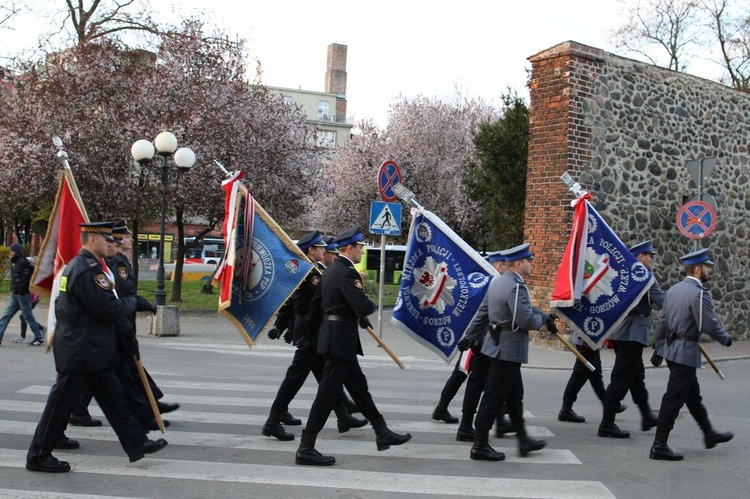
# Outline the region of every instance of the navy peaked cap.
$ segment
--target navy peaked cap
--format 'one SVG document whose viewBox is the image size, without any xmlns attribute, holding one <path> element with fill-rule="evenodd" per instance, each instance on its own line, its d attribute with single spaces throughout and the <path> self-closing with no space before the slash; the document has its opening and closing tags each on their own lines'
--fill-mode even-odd
<svg viewBox="0 0 750 499">
<path fill-rule="evenodd" d="M 335 236 L 333 240 L 337 247 L 340 248 L 349 244 L 360 244 L 364 245 L 364 238 L 361 227 L 356 226 L 339 233 Z"/>
<path fill-rule="evenodd" d="M 298 240 L 297 245 L 301 250 L 305 250 L 313 246 L 322 247 L 326 246 L 325 242 L 319 231 L 315 230 L 307 233 Z"/>
<path fill-rule="evenodd" d="M 642 242 L 641 242 L 630 247 L 629 249 L 632 255 L 636 256 L 643 253 L 648 253 L 652 255 L 656 254 L 656 251 L 653 250 L 651 240 L 647 240 Z"/>
<path fill-rule="evenodd" d="M 700 264 L 710 265 L 714 265 L 714 262 L 710 261 L 708 253 L 709 251 L 707 248 L 691 252 L 680 257 L 681 262 L 686 266 Z"/>
</svg>

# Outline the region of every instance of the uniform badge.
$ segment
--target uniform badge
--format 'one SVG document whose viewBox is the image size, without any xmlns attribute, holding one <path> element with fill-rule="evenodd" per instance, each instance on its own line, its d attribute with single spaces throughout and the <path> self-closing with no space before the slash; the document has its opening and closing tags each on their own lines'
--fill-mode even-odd
<svg viewBox="0 0 750 499">
<path fill-rule="evenodd" d="M 121 266 L 117 268 L 117 270 L 119 277 L 123 280 L 128 280 L 129 276 L 129 274 L 126 266 Z"/>
<path fill-rule="evenodd" d="M 354 282 L 355 287 L 356 287 L 359 289 L 363 289 L 363 285 L 361 281 L 362 280 L 356 279 Z"/>
<path fill-rule="evenodd" d="M 315 275 L 313 277 L 312 275 L 311 281 L 310 281 L 312 285 L 317 286 L 319 285 L 321 280 L 320 277 L 321 276 Z"/>
<path fill-rule="evenodd" d="M 100 273 L 100 274 L 95 275 L 94 280 L 98 286 L 107 291 L 110 291 L 112 288 L 111 283 L 109 280 L 106 275 Z"/>
</svg>

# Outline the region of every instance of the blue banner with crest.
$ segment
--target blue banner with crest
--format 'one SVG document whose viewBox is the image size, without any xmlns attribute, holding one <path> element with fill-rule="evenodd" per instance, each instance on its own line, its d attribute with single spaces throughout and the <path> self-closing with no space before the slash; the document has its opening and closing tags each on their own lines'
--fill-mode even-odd
<svg viewBox="0 0 750 499">
<path fill-rule="evenodd" d="M 475 316 L 493 276 L 498 272 L 438 217 L 429 211 L 421 209 L 412 220 L 399 295 L 393 313 L 392 324 L 449 362 L 456 353 L 457 344 Z"/>
<path fill-rule="evenodd" d="M 654 281 L 652 274 L 627 248 L 588 201 L 588 196 L 573 202 L 580 223 L 574 223 L 568 247 L 578 249 L 566 252 L 558 272 L 556 288 L 553 293 L 552 311 L 566 322 L 568 326 L 592 348 L 598 348 L 620 324 L 648 290 Z M 556 295 L 566 299 L 555 300 Z"/>
</svg>

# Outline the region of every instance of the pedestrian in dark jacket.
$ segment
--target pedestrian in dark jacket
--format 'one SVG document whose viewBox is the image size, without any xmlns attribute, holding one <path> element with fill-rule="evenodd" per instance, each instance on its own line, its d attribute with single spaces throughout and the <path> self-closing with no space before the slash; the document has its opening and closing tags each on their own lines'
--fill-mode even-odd
<svg viewBox="0 0 750 499">
<path fill-rule="evenodd" d="M 10 269 L 11 279 L 10 287 L 11 293 L 10 300 L 0 320 L 0 343 L 1 345 L 4 333 L 10 321 L 19 310 L 31 329 L 34 335 L 34 340 L 28 345 L 33 346 L 40 346 L 43 342 L 43 338 L 41 334 L 40 328 L 33 315 L 31 301 L 31 296 L 29 286 L 33 271 L 33 267 L 24 255 L 22 246 L 17 243 L 13 243 L 10 248 L 11 271 Z"/>
</svg>

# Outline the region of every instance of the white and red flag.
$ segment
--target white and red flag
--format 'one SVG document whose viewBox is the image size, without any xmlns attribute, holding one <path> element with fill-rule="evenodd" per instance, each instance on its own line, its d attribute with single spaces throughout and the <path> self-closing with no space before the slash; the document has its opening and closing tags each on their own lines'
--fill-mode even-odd
<svg viewBox="0 0 750 499">
<path fill-rule="evenodd" d="M 54 307 L 55 300 L 59 293 L 59 280 L 68 262 L 78 254 L 81 247 L 80 229 L 79 224 L 89 221 L 86 211 L 70 167 L 65 165 L 61 171 L 60 181 L 52 210 L 50 216 L 46 234 L 43 240 L 30 285 L 32 292 L 50 297 L 50 302 L 46 335 L 47 345 L 51 345 L 56 322 Z"/>
</svg>

